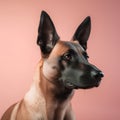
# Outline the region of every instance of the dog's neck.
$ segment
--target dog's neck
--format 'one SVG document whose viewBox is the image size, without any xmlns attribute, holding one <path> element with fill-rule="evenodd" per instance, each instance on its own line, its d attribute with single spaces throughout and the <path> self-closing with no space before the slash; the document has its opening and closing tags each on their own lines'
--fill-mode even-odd
<svg viewBox="0 0 120 120">
<path fill-rule="evenodd" d="M 52 83 L 48 80 L 46 78 L 43 73 L 42 68 L 42 60 L 37 66 L 37 68 L 35 74 L 34 81 L 31 87 L 31 88 L 27 94 L 26 93 L 25 100 L 27 100 L 27 104 L 34 106 L 31 108 L 37 109 L 39 111 L 41 108 L 41 102 L 42 100 L 42 105 L 44 105 L 45 109 L 44 113 L 48 115 L 46 116 L 51 120 L 57 119 L 63 117 L 61 116 L 57 116 L 62 114 L 62 111 L 65 111 L 67 105 L 70 104 L 70 101 L 74 93 L 74 92 L 75 91 L 66 89 L 63 87 L 57 86 L 56 84 Z"/>
<path fill-rule="evenodd" d="M 59 85 L 61 84 L 56 84 L 49 81 L 44 75 L 42 70 L 42 66 L 40 66 L 40 72 L 39 70 L 40 76 L 40 82 L 39 84 L 44 97 L 46 102 L 46 111 L 47 115 L 50 120 L 57 119 L 63 116 L 57 116 L 62 114 L 59 114 L 63 112 L 61 111 L 65 111 L 67 104 L 70 104 L 70 101 L 73 95 L 74 91 L 69 89 L 67 89 L 62 86 Z"/>
</svg>

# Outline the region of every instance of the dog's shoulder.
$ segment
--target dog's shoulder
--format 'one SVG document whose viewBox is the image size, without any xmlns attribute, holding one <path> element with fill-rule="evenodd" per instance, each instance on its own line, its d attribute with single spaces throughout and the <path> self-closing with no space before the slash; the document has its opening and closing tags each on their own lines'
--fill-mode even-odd
<svg viewBox="0 0 120 120">
<path fill-rule="evenodd" d="M 17 112 L 18 104 L 20 103 L 16 103 L 14 104 L 8 108 L 4 114 L 3 115 L 1 119 L 2 120 L 10 120 L 11 117 L 12 119 L 13 120 L 14 120 L 16 114 L 15 113 Z"/>
</svg>

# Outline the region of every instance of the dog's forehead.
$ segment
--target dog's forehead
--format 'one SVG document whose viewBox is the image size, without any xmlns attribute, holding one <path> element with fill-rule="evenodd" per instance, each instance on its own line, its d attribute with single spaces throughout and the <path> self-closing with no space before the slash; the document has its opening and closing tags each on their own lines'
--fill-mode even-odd
<svg viewBox="0 0 120 120">
<path fill-rule="evenodd" d="M 58 41 L 51 53 L 53 57 L 54 56 L 57 56 L 55 55 L 59 56 L 62 55 L 66 52 L 71 49 L 77 52 L 82 53 L 84 51 L 85 51 L 81 45 L 76 41 Z"/>
</svg>

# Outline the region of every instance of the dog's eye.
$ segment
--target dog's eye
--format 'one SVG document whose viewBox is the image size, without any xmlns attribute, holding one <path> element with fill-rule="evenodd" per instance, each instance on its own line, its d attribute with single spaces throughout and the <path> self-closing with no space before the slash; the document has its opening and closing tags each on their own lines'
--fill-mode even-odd
<svg viewBox="0 0 120 120">
<path fill-rule="evenodd" d="M 72 58 L 72 54 L 68 52 L 69 53 L 66 53 L 63 55 L 63 59 L 66 61 L 70 61 Z"/>
<path fill-rule="evenodd" d="M 83 55 L 87 60 L 89 57 L 87 53 L 85 52 L 84 51 Z"/>
</svg>

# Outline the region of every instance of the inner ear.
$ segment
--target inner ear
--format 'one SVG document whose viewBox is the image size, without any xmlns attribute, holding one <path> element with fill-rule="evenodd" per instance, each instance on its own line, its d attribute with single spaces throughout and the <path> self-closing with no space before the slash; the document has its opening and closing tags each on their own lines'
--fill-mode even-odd
<svg viewBox="0 0 120 120">
<path fill-rule="evenodd" d="M 49 15 L 44 11 L 42 11 L 41 16 L 40 22 L 38 30 L 38 34 L 37 43 L 40 47 L 41 49 L 42 55 L 48 55 L 51 51 L 59 39 L 59 37 L 57 33 L 53 23 Z"/>
<path fill-rule="evenodd" d="M 87 18 L 86 16 L 86 19 L 80 24 L 75 32 L 73 37 L 72 40 L 77 40 L 78 41 L 81 46 L 82 44 L 82 46 L 86 51 L 87 47 L 87 42 L 90 34 L 91 28 L 91 20 L 89 15 Z"/>
</svg>

